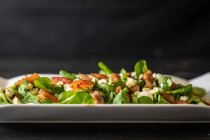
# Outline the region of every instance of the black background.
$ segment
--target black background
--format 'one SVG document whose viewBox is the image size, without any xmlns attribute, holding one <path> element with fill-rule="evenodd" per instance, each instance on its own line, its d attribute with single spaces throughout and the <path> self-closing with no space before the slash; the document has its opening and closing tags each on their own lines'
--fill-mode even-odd
<svg viewBox="0 0 210 140">
<path fill-rule="evenodd" d="M 138 59 L 146 59 L 150 68 L 155 72 L 171 74 L 183 77 L 189 79 L 210 71 L 210 57 L 209 53 L 210 41 L 210 6 L 207 0 L 198 1 L 188 0 L 177 1 L 169 0 L 156 1 L 154 0 L 140 0 L 136 1 L 120 0 L 50 0 L 0 0 L 0 75 L 7 78 L 22 74 L 35 72 L 44 73 L 57 73 L 61 68 L 73 72 L 82 72 L 86 73 L 98 71 L 97 63 L 100 59 L 108 64 L 114 71 L 118 71 L 123 67 L 130 71 L 133 71 L 133 66 Z M 208 124 L 51 124 L 0 124 L 0 139 L 82 139 L 162 139 L 209 139 L 210 128 Z"/>
<path fill-rule="evenodd" d="M 2 0 L 0 3 L 0 75 L 6 77 L 11 77 L 22 74 L 35 72 L 50 73 L 57 73 L 61 67 L 72 72 L 87 72 L 98 71 L 96 63 L 100 60 L 104 61 L 114 70 L 118 72 L 122 66 L 132 71 L 135 62 L 140 59 L 147 59 L 151 69 L 156 72 L 174 74 L 188 79 L 202 74 L 210 70 L 210 66 L 209 62 L 210 58 L 209 52 L 210 42 L 210 7 L 207 0 L 201 1 L 181 0 L 183 1 L 172 1 L 164 0 L 160 1 L 148 0 L 138 1 L 114 0 L 62 0 L 58 1 L 54 0 L 10 0 L 6 1 Z"/>
</svg>

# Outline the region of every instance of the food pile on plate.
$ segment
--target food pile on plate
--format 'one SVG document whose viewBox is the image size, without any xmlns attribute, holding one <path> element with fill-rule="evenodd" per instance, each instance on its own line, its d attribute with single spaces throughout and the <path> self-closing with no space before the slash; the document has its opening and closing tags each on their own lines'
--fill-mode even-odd
<svg viewBox="0 0 210 140">
<path fill-rule="evenodd" d="M 179 84 L 174 82 L 170 76 L 163 75 L 156 73 L 154 73 L 150 70 L 148 68 L 145 60 L 140 60 L 135 64 L 134 68 L 134 72 L 129 72 L 124 69 L 125 68 L 121 69 L 120 73 L 115 73 L 102 62 L 97 63 L 100 69 L 99 73 L 81 74 L 83 73 L 76 74 L 61 70 L 58 77 L 43 77 L 36 73 L 25 77 L 16 82 L 13 86 L 5 88 L 0 88 L 0 104 L 197 104 L 208 105 L 201 97 L 205 95 L 205 90 L 198 87 L 194 87 L 190 84 L 186 85 Z"/>
</svg>

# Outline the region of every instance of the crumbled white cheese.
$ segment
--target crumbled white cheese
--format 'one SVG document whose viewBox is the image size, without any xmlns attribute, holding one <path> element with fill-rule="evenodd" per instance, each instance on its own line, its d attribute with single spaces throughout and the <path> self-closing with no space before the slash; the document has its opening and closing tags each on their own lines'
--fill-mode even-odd
<svg viewBox="0 0 210 140">
<path fill-rule="evenodd" d="M 186 96 L 181 96 L 180 99 L 182 101 L 187 101 L 188 97 Z"/>
<path fill-rule="evenodd" d="M 71 91 L 72 89 L 70 86 L 70 84 L 64 84 L 64 90 L 67 91 Z"/>
<path fill-rule="evenodd" d="M 126 86 L 129 88 L 130 88 L 136 85 L 137 83 L 137 81 L 133 79 L 128 77 L 126 82 Z"/>
<path fill-rule="evenodd" d="M 134 77 L 136 76 L 136 72 L 131 72 L 131 76 Z"/>
<path fill-rule="evenodd" d="M 26 87 L 27 90 L 32 90 L 33 88 L 33 86 L 30 82 Z"/>
<path fill-rule="evenodd" d="M 155 93 L 159 92 L 159 88 L 158 87 L 154 87 L 153 89 L 149 91 L 151 94 L 155 94 Z"/>
<path fill-rule="evenodd" d="M 107 84 L 107 81 L 104 79 L 102 79 L 98 81 L 99 86 L 101 84 Z"/>
<path fill-rule="evenodd" d="M 21 104 L 20 99 L 16 97 L 13 99 L 13 104 Z"/>
<path fill-rule="evenodd" d="M 13 89 L 11 88 L 7 88 L 5 89 L 5 93 L 8 97 L 12 97 L 15 93 Z"/>
<path fill-rule="evenodd" d="M 62 83 L 64 82 L 60 81 L 56 83 L 56 85 L 61 86 L 64 84 Z"/>
<path fill-rule="evenodd" d="M 158 79 L 162 77 L 162 75 L 157 73 L 153 73 L 152 77 L 153 75 L 153 78 Z"/>
<path fill-rule="evenodd" d="M 91 81 L 95 83 L 97 80 L 95 77 L 91 77 Z"/>
<path fill-rule="evenodd" d="M 39 91 L 39 89 L 37 88 L 35 88 L 31 90 L 30 93 L 34 95 L 37 95 Z"/>
<path fill-rule="evenodd" d="M 139 79 L 142 79 L 143 78 L 143 74 L 140 74 L 139 77 Z"/>
<path fill-rule="evenodd" d="M 137 91 L 133 94 L 138 96 L 136 97 L 139 98 L 142 96 L 145 96 L 150 97 L 153 101 L 153 94 L 149 92 L 142 91 L 142 92 Z"/>
</svg>

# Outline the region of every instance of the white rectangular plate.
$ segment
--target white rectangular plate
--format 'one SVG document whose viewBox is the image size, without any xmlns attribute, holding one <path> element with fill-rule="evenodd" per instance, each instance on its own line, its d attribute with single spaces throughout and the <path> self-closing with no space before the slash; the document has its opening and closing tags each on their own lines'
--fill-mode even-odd
<svg viewBox="0 0 210 140">
<path fill-rule="evenodd" d="M 128 104 L 130 105 L 0 105 L 0 123 L 32 123 L 36 122 L 43 123 L 108 123 L 106 122 L 113 123 L 174 123 L 178 122 L 183 123 L 210 123 L 210 107 L 205 106 L 193 105 L 134 105 Z"/>
<path fill-rule="evenodd" d="M 39 105 L 24 104 L 20 105 L 0 105 L 0 123 L 178 123 L 210 123 L 210 107 L 201 105 L 172 105 L 174 104 L 166 105 L 157 105 L 135 104 L 113 105 L 114 104 L 94 105 L 65 105 L 59 104 Z M 16 77 L 8 80 L 6 79 L 0 79 L 0 83 L 3 87 L 9 85 L 21 77 Z M 179 83 L 188 82 L 174 76 L 174 80 Z M 48 74 L 44 76 L 49 76 Z"/>
</svg>

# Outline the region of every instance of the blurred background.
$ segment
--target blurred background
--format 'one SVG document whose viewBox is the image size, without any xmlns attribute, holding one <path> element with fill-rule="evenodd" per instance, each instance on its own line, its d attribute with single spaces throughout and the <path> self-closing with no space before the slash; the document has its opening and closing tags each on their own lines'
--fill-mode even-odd
<svg viewBox="0 0 210 140">
<path fill-rule="evenodd" d="M 210 9 L 207 1 L 198 1 L 184 0 L 180 1 L 166 0 L 161 1 L 149 0 L 134 1 L 122 0 L 100 0 L 24 0 L 0 0 L 0 75 L 7 78 L 27 73 L 39 72 L 40 73 L 56 73 L 61 69 L 65 69 L 71 72 L 82 72 L 86 73 L 98 71 L 97 64 L 98 61 L 103 61 L 112 69 L 117 72 L 124 67 L 131 72 L 136 61 L 140 59 L 146 59 L 150 68 L 155 72 L 171 74 L 183 77 L 189 79 L 210 71 L 210 53 L 209 49 L 210 45 Z"/>
</svg>

